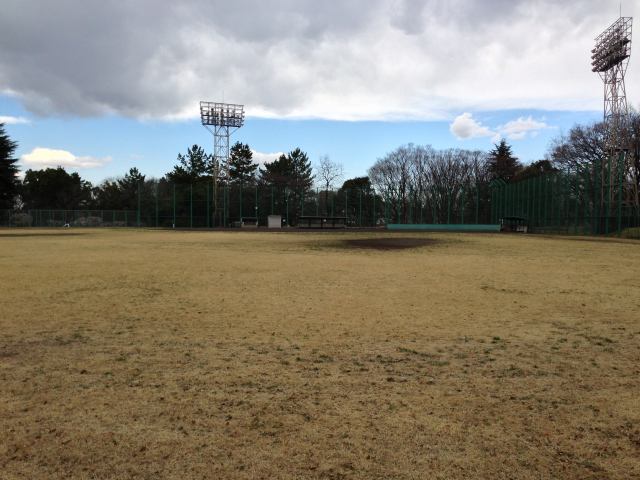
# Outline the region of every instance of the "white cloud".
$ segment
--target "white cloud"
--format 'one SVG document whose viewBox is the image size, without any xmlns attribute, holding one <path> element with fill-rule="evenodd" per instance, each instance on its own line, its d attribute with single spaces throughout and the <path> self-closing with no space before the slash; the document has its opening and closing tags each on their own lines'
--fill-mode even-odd
<svg viewBox="0 0 640 480">
<path fill-rule="evenodd" d="M 496 142 L 503 138 L 507 138 L 510 140 L 522 140 L 528 135 L 535 137 L 541 129 L 552 128 L 544 122 L 536 120 L 531 116 L 518 118 L 510 121 L 493 129 L 486 126 L 474 119 L 471 113 L 465 112 L 454 119 L 450 126 L 450 132 L 460 140 L 483 137 L 492 137 L 492 141 Z"/>
<path fill-rule="evenodd" d="M 8 125 L 23 124 L 27 124 L 31 122 L 26 118 L 24 117 L 7 116 L 0 116 L 0 123 L 6 124 Z"/>
<path fill-rule="evenodd" d="M 495 136 L 495 132 L 494 132 L 474 119 L 471 113 L 465 112 L 454 119 L 454 120 L 450 125 L 450 131 L 459 139 L 468 139 L 480 137 L 490 137 Z"/>
<path fill-rule="evenodd" d="M 529 134 L 532 136 L 536 136 L 541 129 L 551 128 L 544 122 L 535 120 L 530 116 L 526 118 L 520 117 L 515 120 L 510 121 L 498 128 L 500 135 L 512 140 L 520 140 L 525 138 Z"/>
<path fill-rule="evenodd" d="M 102 166 L 111 161 L 111 157 L 98 158 L 87 156 L 77 156 L 68 151 L 64 150 L 36 147 L 30 152 L 21 156 L 21 161 L 26 167 L 43 168 L 55 168 L 59 166 L 67 168 L 76 169 L 94 168 Z"/>
<path fill-rule="evenodd" d="M 600 110 L 602 99 L 601 81 L 589 68 L 589 53 L 595 36 L 615 18 L 610 3 L 599 0 L 419 0 L 351 0 L 347 2 L 319 2 L 315 0 L 204 0 L 113 2 L 67 0 L 63 3 L 38 0 L 3 0 L 0 22 L 0 92 L 9 92 L 31 111 L 43 115 L 95 115 L 114 114 L 137 118 L 162 119 L 198 118 L 198 100 L 218 100 L 224 90 L 226 100 L 245 104 L 248 116 L 275 117 L 309 117 L 347 120 L 370 119 L 447 119 L 452 112 L 509 109 Z M 627 95 L 632 100 L 640 97 L 640 67 L 632 56 L 627 79 Z M 624 15 L 640 17 L 640 2 L 626 2 Z M 42 18 L 56 18 L 56 27 L 47 29 L 44 43 Z"/>
<path fill-rule="evenodd" d="M 274 161 L 283 154 L 283 152 L 269 153 L 265 153 L 252 150 L 252 153 L 254 162 L 262 166 L 266 164 Z"/>
</svg>

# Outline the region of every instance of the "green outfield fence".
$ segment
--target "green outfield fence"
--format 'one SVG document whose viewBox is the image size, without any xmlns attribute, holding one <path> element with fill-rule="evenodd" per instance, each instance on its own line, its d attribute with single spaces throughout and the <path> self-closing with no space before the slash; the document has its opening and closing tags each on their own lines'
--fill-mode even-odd
<svg viewBox="0 0 640 480">
<path fill-rule="evenodd" d="M 588 168 L 576 168 L 550 173 L 511 183 L 494 181 L 491 190 L 491 223 L 498 222 L 501 217 L 521 217 L 526 219 L 531 231 L 541 233 L 562 233 L 588 235 L 620 234 L 623 230 L 640 226 L 640 215 L 638 185 L 626 175 L 623 158 L 596 164 Z"/>
<path fill-rule="evenodd" d="M 640 226 L 640 212 L 637 193 L 621 169 L 608 164 L 582 170 L 578 168 L 564 172 L 555 172 L 511 183 L 498 180 L 490 184 L 457 186 L 449 188 L 399 192 L 376 192 L 372 190 L 344 189 L 329 191 L 318 189 L 305 190 L 281 186 L 224 184 L 215 187 L 211 181 L 188 184 L 176 184 L 164 181 L 142 183 L 125 208 L 117 210 L 81 209 L 71 210 L 35 209 L 15 211 L 0 211 L 0 226 L 21 227 L 57 227 L 65 225 L 95 227 L 220 228 L 237 226 L 241 219 L 257 219 L 259 225 L 266 225 L 268 215 L 281 215 L 284 225 L 297 226 L 299 216 L 345 217 L 348 227 L 378 227 L 388 225 L 497 225 L 503 217 L 521 217 L 526 219 L 530 231 L 581 234 L 607 234 L 619 232 L 626 228 Z"/>
<path fill-rule="evenodd" d="M 219 185 L 215 194 L 212 182 L 188 184 L 175 184 L 167 182 L 159 182 L 151 186 L 146 183 L 139 188 L 135 198 L 125 210 L 78 209 L 74 210 L 28 209 L 17 211 L 0 211 L 0 225 L 33 227 L 80 226 L 186 228 L 214 228 L 235 226 L 243 218 L 257 219 L 260 225 L 266 225 L 268 215 L 280 215 L 284 225 L 297 226 L 299 216 L 345 217 L 348 227 L 377 227 L 392 223 L 415 224 L 443 224 L 488 223 L 490 211 L 487 201 L 488 189 L 471 187 L 449 191 L 408 192 L 401 197 L 387 193 L 377 193 L 371 190 L 345 189 L 326 191 L 319 189 L 298 190 L 294 188 L 264 185 Z"/>
</svg>

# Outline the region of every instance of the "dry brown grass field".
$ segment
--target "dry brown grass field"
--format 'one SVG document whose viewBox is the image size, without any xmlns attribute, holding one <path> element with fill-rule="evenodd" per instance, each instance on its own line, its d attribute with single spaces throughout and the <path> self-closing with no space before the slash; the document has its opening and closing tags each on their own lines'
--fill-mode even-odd
<svg viewBox="0 0 640 480">
<path fill-rule="evenodd" d="M 198 232 L 72 229 L 68 230 L 0 230 L 0 479 L 114 478 L 185 479 L 640 479 L 640 242 L 508 235 L 456 234 Z M 379 237 L 429 239 L 423 246 L 400 240 L 408 249 L 379 249 L 346 241 Z"/>
</svg>

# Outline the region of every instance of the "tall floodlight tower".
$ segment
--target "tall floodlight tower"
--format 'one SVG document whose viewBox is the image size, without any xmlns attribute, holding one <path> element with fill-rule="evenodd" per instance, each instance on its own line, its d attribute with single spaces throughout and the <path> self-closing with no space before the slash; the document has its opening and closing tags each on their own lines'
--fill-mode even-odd
<svg viewBox="0 0 640 480">
<path fill-rule="evenodd" d="M 597 37 L 595 41 L 595 46 L 592 50 L 592 71 L 598 73 L 604 84 L 604 121 L 606 129 L 605 148 L 608 158 L 596 172 L 596 180 L 599 184 L 600 195 L 599 208 L 602 212 L 600 216 L 605 217 L 605 230 L 608 230 L 608 220 L 615 205 L 616 185 L 621 188 L 621 181 L 626 171 L 626 153 L 629 147 L 629 115 L 626 96 L 625 78 L 631 51 L 632 25 L 632 17 L 625 17 L 621 17 Z M 619 194 L 617 204 L 621 202 Z"/>
<path fill-rule="evenodd" d="M 214 220 L 218 212 L 217 193 L 221 165 L 228 169 L 229 150 L 230 152 L 229 140 L 232 133 L 244 125 L 244 106 L 242 105 L 200 101 L 201 124 L 214 135 L 213 177 L 213 196 Z"/>
</svg>

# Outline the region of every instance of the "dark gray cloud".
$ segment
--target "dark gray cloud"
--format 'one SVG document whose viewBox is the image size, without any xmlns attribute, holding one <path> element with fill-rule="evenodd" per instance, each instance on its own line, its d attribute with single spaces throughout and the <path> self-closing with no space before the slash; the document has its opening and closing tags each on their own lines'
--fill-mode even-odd
<svg viewBox="0 0 640 480">
<path fill-rule="evenodd" d="M 589 73 L 588 52 L 594 36 L 616 17 L 615 2 L 535 0 L 448 1 L 412 0 L 346 0 L 332 3 L 307 0 L 166 1 L 74 0 L 4 0 L 0 20 L 0 90 L 17 96 L 30 111 L 40 115 L 99 115 L 111 113 L 140 118 L 178 118 L 196 115 L 198 99 L 221 99 L 245 103 L 250 114 L 269 116 L 311 116 L 334 118 L 434 117 L 459 109 L 536 107 L 543 108 L 591 108 L 599 103 L 598 80 Z"/>
</svg>

